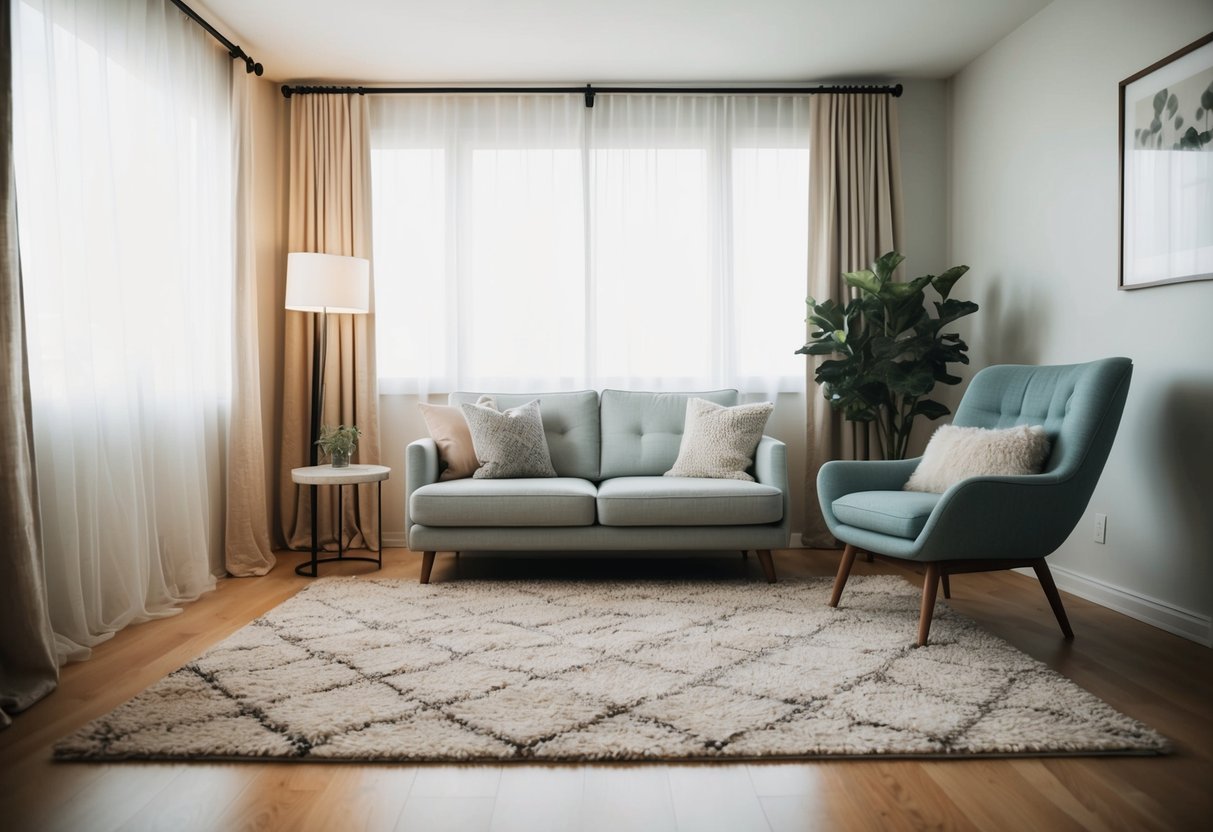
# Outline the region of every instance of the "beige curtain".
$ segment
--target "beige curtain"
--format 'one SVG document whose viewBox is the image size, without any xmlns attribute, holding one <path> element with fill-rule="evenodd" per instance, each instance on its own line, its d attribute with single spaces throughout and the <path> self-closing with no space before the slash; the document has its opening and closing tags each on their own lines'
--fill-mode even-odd
<svg viewBox="0 0 1213 832">
<path fill-rule="evenodd" d="M 371 198 L 368 121 L 366 98 L 355 95 L 302 95 L 291 98 L 288 241 L 289 251 L 330 253 L 371 259 Z M 328 314 L 323 424 L 356 424 L 362 432 L 354 462 L 379 463 L 377 382 L 374 358 L 374 313 L 366 315 Z M 310 548 L 310 506 L 308 492 L 291 482 L 291 468 L 308 465 L 313 328 L 317 315 L 286 311 L 282 427 L 282 464 L 279 500 L 285 541 L 291 549 Z M 356 499 L 345 499 L 343 529 L 347 546 L 362 547 L 367 526 L 378 528 L 373 487 L 357 488 Z M 332 520 L 337 489 L 321 487 L 318 524 L 320 542 L 325 549 L 337 549 L 337 529 Z"/>
<path fill-rule="evenodd" d="M 235 256 L 233 293 L 232 398 L 228 443 L 225 527 L 225 568 L 231 575 L 240 577 L 265 575 L 275 563 L 269 538 L 263 435 L 257 304 L 257 280 L 254 248 L 256 216 L 252 206 L 253 125 L 251 107 L 252 79 L 242 62 L 233 61 L 231 90 L 234 221 L 233 239 Z"/>
<path fill-rule="evenodd" d="M 36 486 L 31 408 L 18 245 L 15 189 L 12 158 L 12 93 L 11 10 L 8 0 L 0 0 L 0 159 L 0 325 L 0 416 L 7 433 L 0 445 L 0 594 L 0 631 L 0 727 L 11 724 L 8 713 L 23 710 L 52 691 L 57 685 L 58 667 L 47 603 Z"/>
<path fill-rule="evenodd" d="M 896 107 L 894 99 L 889 95 L 825 94 L 811 97 L 810 204 L 808 294 L 818 299 L 848 300 L 851 291 L 842 278 L 842 273 L 868 267 L 878 255 L 897 248 L 902 224 Z M 813 377 L 818 358 L 807 361 L 807 403 L 806 527 L 801 537 L 805 546 L 830 548 L 837 545 L 825 525 L 818 505 L 816 478 L 821 465 L 832 459 L 866 459 L 878 452 L 863 426 L 845 421 L 829 407 Z"/>
</svg>

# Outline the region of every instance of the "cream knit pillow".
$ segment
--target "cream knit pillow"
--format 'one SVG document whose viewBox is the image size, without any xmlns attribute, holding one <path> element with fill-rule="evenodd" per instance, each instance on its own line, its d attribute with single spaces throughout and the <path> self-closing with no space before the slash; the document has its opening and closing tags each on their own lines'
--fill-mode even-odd
<svg viewBox="0 0 1213 832">
<path fill-rule="evenodd" d="M 1050 445 L 1043 427 L 1038 425 L 1022 425 L 1007 429 L 990 429 L 945 425 L 937 429 L 929 441 L 921 461 L 905 486 L 903 490 L 940 493 L 964 479 L 981 476 L 1027 475 L 1040 473 L 1049 455 Z"/>
<path fill-rule="evenodd" d="M 687 402 L 684 430 L 678 456 L 672 469 L 663 475 L 671 477 L 722 478 L 753 481 L 753 477 L 746 473 L 768 418 L 774 407 L 771 402 L 725 407 L 700 398 L 690 398 Z"/>
</svg>

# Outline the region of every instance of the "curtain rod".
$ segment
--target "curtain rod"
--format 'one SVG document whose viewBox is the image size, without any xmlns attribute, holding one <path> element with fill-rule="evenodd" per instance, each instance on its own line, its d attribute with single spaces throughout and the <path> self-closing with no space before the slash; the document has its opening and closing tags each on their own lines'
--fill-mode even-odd
<svg viewBox="0 0 1213 832">
<path fill-rule="evenodd" d="M 901 84 L 889 86 L 863 85 L 784 87 L 700 87 L 594 86 L 587 84 L 583 86 L 527 87 L 508 86 L 488 87 L 384 87 L 283 85 L 281 89 L 283 96 L 288 99 L 293 95 L 324 94 L 488 94 L 533 93 L 584 94 L 586 107 L 593 107 L 595 94 L 668 94 L 691 93 L 754 95 L 804 95 L 838 93 L 885 94 L 900 97 L 904 89 Z"/>
<path fill-rule="evenodd" d="M 198 24 L 227 49 L 231 58 L 243 60 L 246 66 L 246 73 L 254 73 L 258 76 L 263 75 L 263 66 L 246 53 L 240 46 L 235 44 L 216 29 L 196 12 L 181 0 L 168 0 Z"/>
</svg>

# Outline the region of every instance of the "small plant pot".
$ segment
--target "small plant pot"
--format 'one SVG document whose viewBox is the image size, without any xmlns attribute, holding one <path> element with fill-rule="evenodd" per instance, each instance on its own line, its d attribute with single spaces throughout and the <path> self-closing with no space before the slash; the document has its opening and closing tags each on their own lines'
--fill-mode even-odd
<svg viewBox="0 0 1213 832">
<path fill-rule="evenodd" d="M 350 454 L 348 453 L 334 450 L 331 455 L 331 465 L 335 468 L 346 468 L 350 466 Z"/>
</svg>

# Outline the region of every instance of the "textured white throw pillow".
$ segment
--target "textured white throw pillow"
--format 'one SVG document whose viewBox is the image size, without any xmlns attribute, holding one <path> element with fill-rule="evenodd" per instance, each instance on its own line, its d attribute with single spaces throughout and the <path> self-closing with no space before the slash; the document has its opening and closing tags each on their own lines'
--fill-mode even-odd
<svg viewBox="0 0 1213 832">
<path fill-rule="evenodd" d="M 672 469 L 663 475 L 670 477 L 720 478 L 754 481 L 747 472 L 768 418 L 774 407 L 771 402 L 725 407 L 700 398 L 690 398 L 687 402 L 685 422 L 678 456 Z"/>
<path fill-rule="evenodd" d="M 481 466 L 472 474 L 473 478 L 503 478 L 556 477 L 542 424 L 539 399 L 501 413 L 491 405 L 463 403 L 461 407 L 468 424 L 477 458 Z"/>
<path fill-rule="evenodd" d="M 905 486 L 903 490 L 942 493 L 962 479 L 981 476 L 1027 475 L 1040 473 L 1049 455 L 1050 445 L 1043 427 L 1038 425 L 1023 425 L 1007 429 L 990 429 L 945 425 L 937 429 L 929 441 L 921 461 Z"/>
</svg>

